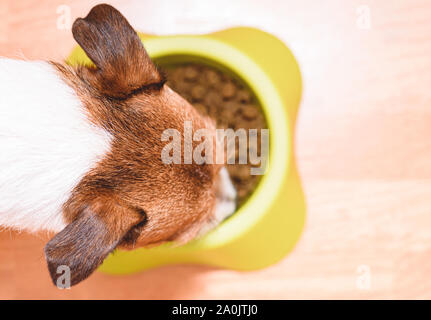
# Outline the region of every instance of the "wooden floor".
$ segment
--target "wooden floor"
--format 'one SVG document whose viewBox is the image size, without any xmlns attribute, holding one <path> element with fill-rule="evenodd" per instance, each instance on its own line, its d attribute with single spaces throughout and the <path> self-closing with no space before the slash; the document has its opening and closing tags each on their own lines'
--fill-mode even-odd
<svg viewBox="0 0 431 320">
<path fill-rule="evenodd" d="M 182 33 L 205 32 L 235 25 L 251 25 L 272 32 L 286 42 L 296 55 L 304 76 L 304 94 L 298 121 L 296 140 L 296 153 L 307 199 L 308 212 L 305 230 L 295 250 L 279 264 L 261 271 L 244 273 L 197 266 L 181 266 L 165 267 L 129 276 L 112 276 L 97 274 L 70 290 L 59 290 L 51 284 L 43 256 L 43 248 L 48 236 L 0 231 L 0 298 L 59 298 L 63 299 L 112 298 L 166 299 L 251 298 L 431 298 L 431 0 L 365 1 L 361 0 L 249 1 L 156 1 L 128 0 L 110 2 L 122 11 L 136 29 L 146 32 L 165 33 Z M 62 29 L 65 21 L 60 14 L 70 9 L 72 20 L 85 15 L 96 1 L 36 0 L 1 0 L 0 5 L 0 55 L 28 59 L 63 59 L 75 44 L 70 31 Z M 366 19 L 369 10 L 371 20 Z"/>
</svg>

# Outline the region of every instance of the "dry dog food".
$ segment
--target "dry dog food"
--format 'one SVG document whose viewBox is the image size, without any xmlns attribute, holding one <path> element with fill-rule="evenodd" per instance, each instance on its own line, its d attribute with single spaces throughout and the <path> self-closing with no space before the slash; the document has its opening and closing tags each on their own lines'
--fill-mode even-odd
<svg viewBox="0 0 431 320">
<path fill-rule="evenodd" d="M 168 85 L 195 106 L 198 111 L 213 118 L 216 122 L 217 128 L 231 128 L 235 130 L 242 128 L 247 129 L 260 129 L 267 128 L 267 124 L 261 108 L 257 100 L 252 93 L 250 89 L 240 82 L 232 77 L 213 68 L 202 64 L 189 63 L 187 64 L 181 64 L 164 68 L 168 77 Z M 245 201 L 255 188 L 259 181 L 260 176 L 250 174 L 251 164 L 238 164 L 238 142 L 236 148 L 236 164 L 228 164 L 227 167 L 238 194 L 238 205 L 240 205 Z M 260 134 L 258 134 L 258 142 L 260 142 Z"/>
</svg>

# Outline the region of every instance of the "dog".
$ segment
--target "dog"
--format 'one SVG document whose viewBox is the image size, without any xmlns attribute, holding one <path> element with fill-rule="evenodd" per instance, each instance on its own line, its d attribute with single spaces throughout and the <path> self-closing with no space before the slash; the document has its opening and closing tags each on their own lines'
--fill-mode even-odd
<svg viewBox="0 0 431 320">
<path fill-rule="evenodd" d="M 94 7 L 85 18 L 78 18 L 71 27 L 74 38 L 94 64 L 73 66 L 62 63 L 38 61 L 23 61 L 1 58 L 0 65 L 0 226 L 31 231 L 49 230 L 57 233 L 46 245 L 45 254 L 51 279 L 56 283 L 58 266 L 66 266 L 70 268 L 72 286 L 89 277 L 111 252 L 117 248 L 131 248 L 156 245 L 170 241 L 181 245 L 213 228 L 234 211 L 236 194 L 225 166 L 220 164 L 164 164 L 160 156 L 165 143 L 161 139 L 164 130 L 171 127 L 184 135 L 184 122 L 190 121 L 194 130 L 204 128 L 214 133 L 215 125 L 212 120 L 198 113 L 192 105 L 168 87 L 163 74 L 150 58 L 137 34 L 119 11 L 106 3 Z"/>
</svg>

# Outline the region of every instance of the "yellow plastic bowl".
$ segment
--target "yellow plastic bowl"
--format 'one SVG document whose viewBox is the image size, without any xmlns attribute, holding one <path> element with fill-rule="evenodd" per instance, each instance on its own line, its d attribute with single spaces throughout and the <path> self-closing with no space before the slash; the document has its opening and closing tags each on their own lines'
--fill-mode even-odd
<svg viewBox="0 0 431 320">
<path fill-rule="evenodd" d="M 301 95 L 301 77 L 298 65 L 290 50 L 278 39 L 271 35 L 257 29 L 240 27 L 204 35 L 164 36 L 140 35 L 150 56 L 157 61 L 189 61 L 203 60 L 230 71 L 246 82 L 259 100 L 264 110 L 270 133 L 270 152 L 268 169 L 251 197 L 235 214 L 206 236 L 181 247 L 173 247 L 168 244 L 148 249 L 142 248 L 131 251 L 118 250 L 107 258 L 99 270 L 109 273 L 121 274 L 135 272 L 155 266 L 180 263 L 191 263 L 204 264 L 240 270 L 251 270 L 266 267 L 280 260 L 293 248 L 299 237 L 304 225 L 305 215 L 305 202 L 294 160 L 293 149 L 293 135 L 296 117 Z M 91 63 L 81 48 L 77 47 L 70 55 L 68 64 Z"/>
</svg>

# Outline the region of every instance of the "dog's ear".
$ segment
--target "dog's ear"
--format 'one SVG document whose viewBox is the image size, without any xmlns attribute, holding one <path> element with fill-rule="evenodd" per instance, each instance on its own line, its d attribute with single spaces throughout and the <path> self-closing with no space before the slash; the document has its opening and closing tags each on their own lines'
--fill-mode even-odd
<svg viewBox="0 0 431 320">
<path fill-rule="evenodd" d="M 87 69 L 89 80 L 92 86 L 99 90 L 102 94 L 114 98 L 123 98 L 147 86 L 160 87 L 164 84 L 164 78 L 147 54 L 139 37 L 128 22 L 121 13 L 111 6 L 106 4 L 102 4 L 94 7 L 85 18 L 78 18 L 74 23 L 72 27 L 73 36 L 96 66 L 96 69 Z"/>
<path fill-rule="evenodd" d="M 145 215 L 136 210 L 124 207 L 114 202 L 104 201 L 99 201 L 89 206 L 85 206 L 74 221 L 69 224 L 59 233 L 50 240 L 45 247 L 45 254 L 48 266 L 49 272 L 54 283 L 57 284 L 57 278 L 63 274 L 58 274 L 60 267 L 70 269 L 70 284 L 75 285 L 88 277 L 116 247 L 125 237 L 128 238 L 134 228 L 142 223 L 145 219 Z"/>
</svg>

